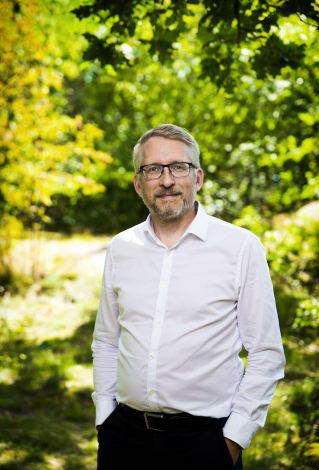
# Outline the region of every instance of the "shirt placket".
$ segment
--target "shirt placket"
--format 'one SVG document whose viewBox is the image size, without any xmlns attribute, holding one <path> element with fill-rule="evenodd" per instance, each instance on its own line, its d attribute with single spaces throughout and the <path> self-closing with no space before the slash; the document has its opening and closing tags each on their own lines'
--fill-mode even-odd
<svg viewBox="0 0 319 470">
<path fill-rule="evenodd" d="M 160 411 L 157 401 L 157 389 L 156 372 L 159 346 L 161 335 L 162 327 L 165 315 L 169 283 L 171 272 L 173 257 L 173 250 L 167 250 L 164 255 L 161 271 L 158 289 L 158 293 L 155 313 L 153 323 L 150 345 L 148 356 L 147 383 L 148 405 L 152 411 Z"/>
</svg>

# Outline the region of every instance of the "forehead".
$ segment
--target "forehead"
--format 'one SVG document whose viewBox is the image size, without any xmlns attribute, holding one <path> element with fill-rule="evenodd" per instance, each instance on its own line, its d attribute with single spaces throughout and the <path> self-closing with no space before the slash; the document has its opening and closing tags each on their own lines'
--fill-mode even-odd
<svg viewBox="0 0 319 470">
<path fill-rule="evenodd" d="M 156 136 L 151 138 L 144 144 L 143 149 L 143 159 L 142 164 L 158 163 L 165 164 L 176 161 L 182 161 L 191 162 L 191 159 L 189 155 L 189 147 L 184 143 L 178 140 L 172 139 L 167 139 L 163 137 Z"/>
</svg>

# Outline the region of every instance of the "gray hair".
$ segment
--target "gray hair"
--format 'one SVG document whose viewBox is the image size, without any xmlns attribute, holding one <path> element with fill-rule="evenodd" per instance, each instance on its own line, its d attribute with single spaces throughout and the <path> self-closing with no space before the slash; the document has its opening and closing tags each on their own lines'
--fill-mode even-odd
<svg viewBox="0 0 319 470">
<path fill-rule="evenodd" d="M 162 124 L 149 130 L 141 137 L 136 145 L 135 145 L 133 153 L 133 159 L 134 167 L 137 174 L 140 168 L 143 156 L 143 149 L 144 145 L 150 138 L 159 136 L 165 138 L 174 140 L 178 140 L 184 143 L 188 146 L 189 150 L 189 155 L 193 164 L 196 168 L 200 168 L 200 153 L 198 144 L 195 140 L 185 129 L 172 124 Z"/>
</svg>

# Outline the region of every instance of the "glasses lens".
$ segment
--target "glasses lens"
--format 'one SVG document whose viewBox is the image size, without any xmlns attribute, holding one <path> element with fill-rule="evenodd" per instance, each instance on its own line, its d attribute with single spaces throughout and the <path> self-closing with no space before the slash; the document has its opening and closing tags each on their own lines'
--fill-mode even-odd
<svg viewBox="0 0 319 470">
<path fill-rule="evenodd" d="M 189 175 L 190 169 L 190 165 L 186 163 L 182 162 L 178 163 L 177 161 L 177 163 L 173 163 L 169 165 L 169 167 L 171 174 L 175 177 L 184 177 Z M 161 177 L 162 172 L 163 168 L 162 165 L 158 165 L 154 164 L 155 165 L 148 165 L 143 168 L 143 172 L 145 177 L 147 180 L 158 179 Z"/>
<path fill-rule="evenodd" d="M 173 176 L 178 177 L 183 177 L 188 175 L 189 173 L 189 165 L 186 163 L 175 163 L 170 165 L 170 169 Z"/>
<path fill-rule="evenodd" d="M 146 179 L 150 179 L 148 180 L 154 179 L 158 179 L 161 175 L 161 166 L 159 165 L 149 165 L 143 169 L 144 174 Z"/>
</svg>

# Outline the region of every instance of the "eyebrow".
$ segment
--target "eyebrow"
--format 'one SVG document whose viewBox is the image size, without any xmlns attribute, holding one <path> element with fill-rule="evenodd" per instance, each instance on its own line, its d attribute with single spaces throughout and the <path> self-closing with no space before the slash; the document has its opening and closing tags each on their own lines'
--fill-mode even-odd
<svg viewBox="0 0 319 470">
<path fill-rule="evenodd" d="M 173 162 L 169 163 L 168 164 L 168 165 L 176 163 L 191 163 L 193 162 L 188 162 L 184 160 L 179 160 L 181 161 L 174 160 Z M 166 164 L 162 164 L 155 162 L 156 163 L 151 163 L 143 165 L 140 166 L 156 165 L 164 165 Z"/>
</svg>

